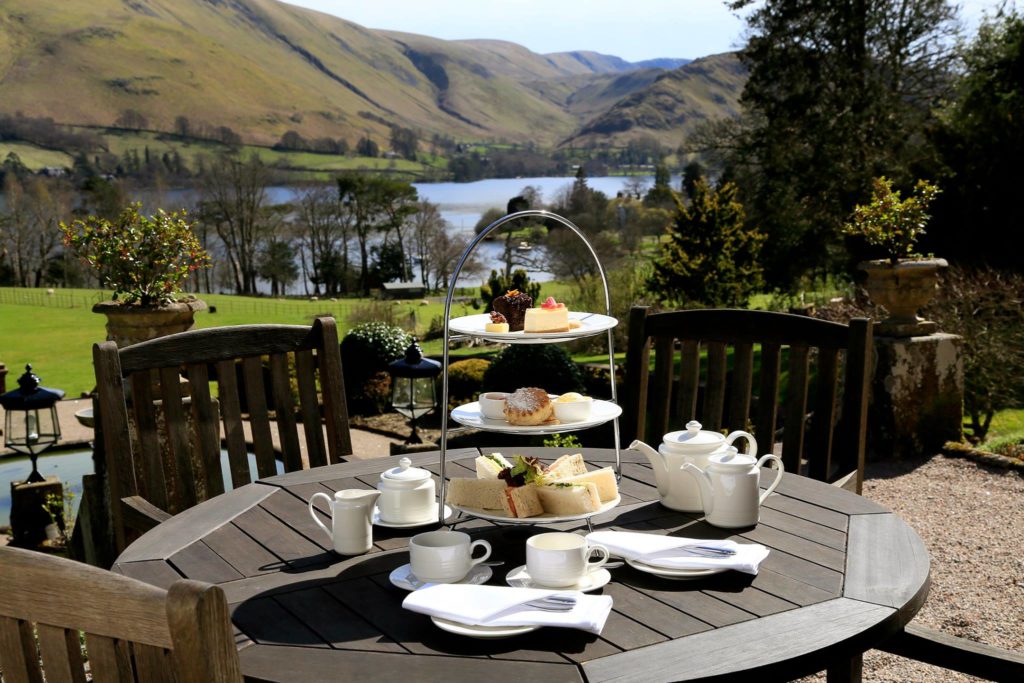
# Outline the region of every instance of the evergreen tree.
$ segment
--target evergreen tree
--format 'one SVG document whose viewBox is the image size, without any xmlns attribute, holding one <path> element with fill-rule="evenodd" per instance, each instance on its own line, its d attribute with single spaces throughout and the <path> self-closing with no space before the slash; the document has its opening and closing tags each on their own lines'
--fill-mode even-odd
<svg viewBox="0 0 1024 683">
<path fill-rule="evenodd" d="M 644 203 L 648 206 L 653 207 L 663 207 L 668 208 L 673 206 L 674 200 L 674 194 L 670 187 L 671 179 L 670 171 L 666 165 L 659 163 L 656 167 L 653 186 L 647 193 L 644 199 Z"/>
<path fill-rule="evenodd" d="M 733 168 L 752 222 L 769 235 L 763 259 L 769 283 L 788 288 L 813 269 L 843 270 L 848 265 L 838 229 L 856 204 L 868 198 L 871 178 L 886 174 L 900 186 L 928 172 L 937 162 L 927 131 L 934 125 L 934 105 L 945 96 L 952 57 L 955 9 L 948 0 L 840 0 L 825 2 L 764 0 L 748 16 L 751 37 L 740 58 L 751 72 L 741 98 L 746 120 L 739 136 L 722 141 L 736 151 L 727 164 Z M 753 0 L 733 0 L 733 9 L 753 5 Z"/>
<path fill-rule="evenodd" d="M 654 263 L 654 271 L 647 285 L 648 291 L 663 304 L 679 307 L 744 307 L 752 294 L 758 292 L 763 285 L 762 272 L 758 259 L 765 235 L 746 227 L 743 207 L 737 200 L 737 187 L 729 182 L 716 190 L 702 178 L 695 182 L 693 200 L 688 207 L 677 198 L 675 219 L 669 230 L 669 241 L 662 244 L 660 253 Z"/>
<path fill-rule="evenodd" d="M 1022 174 L 1020 167 L 1024 154 L 1024 17 L 1012 10 L 1004 10 L 983 22 L 975 39 L 965 52 L 963 74 L 958 84 L 958 97 L 950 109 L 940 137 L 940 146 L 953 178 L 937 201 L 929 234 L 922 240 L 922 250 L 964 261 L 980 262 L 1021 270 L 1017 235 L 1024 224 L 1024 206 L 1018 196 Z M 964 239 L 964 229 L 970 230 L 971 239 Z"/>
</svg>

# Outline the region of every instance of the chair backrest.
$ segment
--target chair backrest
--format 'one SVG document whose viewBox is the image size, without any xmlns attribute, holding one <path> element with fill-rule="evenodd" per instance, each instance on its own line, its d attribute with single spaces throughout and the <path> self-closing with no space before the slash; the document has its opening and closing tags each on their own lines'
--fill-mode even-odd
<svg viewBox="0 0 1024 683">
<path fill-rule="evenodd" d="M 271 406 L 285 471 L 335 463 L 352 452 L 336 324 L 332 317 L 318 318 L 312 326 L 254 325 L 211 328 L 174 334 L 118 349 L 112 341 L 94 345 L 94 356 L 101 427 L 112 502 L 136 495 L 172 515 L 224 491 L 221 461 L 222 424 L 232 486 L 237 488 L 252 481 L 242 414 L 246 411 L 258 477 L 276 475 Z M 119 548 L 125 546 L 121 506 L 113 504 L 113 525 Z M 210 381 L 217 382 L 216 400 L 211 396 Z M 300 447 L 300 423 L 305 445 L 305 458 Z"/>
<path fill-rule="evenodd" d="M 0 593 L 0 670 L 6 683 L 42 683 L 44 673 L 47 683 L 85 682 L 83 660 L 87 657 L 93 682 L 121 681 L 193 683 L 242 681 L 225 595 L 219 587 L 192 580 L 177 581 L 167 590 L 85 564 L 22 549 L 0 547 L 0 574 L 3 578 L 3 589 Z M 79 632 L 84 632 L 84 656 Z"/>
<path fill-rule="evenodd" d="M 845 325 L 797 315 L 761 311 L 713 309 L 650 313 L 648 307 L 634 307 L 630 312 L 623 435 L 644 440 L 646 435 L 660 443 L 661 436 L 696 418 L 706 429 L 751 430 L 762 452 L 771 452 L 775 444 L 780 411 L 782 420 L 782 458 L 787 470 L 832 483 L 852 475 L 847 487 L 860 492 L 864 465 L 867 408 L 872 356 L 872 321 L 858 318 Z M 651 345 L 655 351 L 654 370 L 649 371 Z M 702 351 L 706 368 L 702 376 Z"/>
</svg>

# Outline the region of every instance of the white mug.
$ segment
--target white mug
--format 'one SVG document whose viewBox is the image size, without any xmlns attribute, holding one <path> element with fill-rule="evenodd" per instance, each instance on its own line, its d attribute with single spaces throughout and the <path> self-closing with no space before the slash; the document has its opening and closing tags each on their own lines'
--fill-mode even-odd
<svg viewBox="0 0 1024 683">
<path fill-rule="evenodd" d="M 485 540 L 471 541 L 469 535 L 462 532 L 442 530 L 416 534 L 409 541 L 411 571 L 416 578 L 422 581 L 432 583 L 454 583 L 463 579 L 469 572 L 472 567 L 487 559 L 491 555 L 491 545 Z M 485 548 L 485 553 L 479 558 L 472 558 L 473 549 L 478 546 Z"/>
<path fill-rule="evenodd" d="M 606 547 L 598 544 L 589 544 L 585 538 L 576 534 L 562 532 L 541 533 L 529 538 L 526 544 L 527 570 L 531 579 L 541 585 L 555 587 L 568 587 L 579 583 L 591 572 L 602 566 L 608 561 L 610 553 Z M 591 562 L 590 557 L 595 551 L 601 558 Z"/>
</svg>

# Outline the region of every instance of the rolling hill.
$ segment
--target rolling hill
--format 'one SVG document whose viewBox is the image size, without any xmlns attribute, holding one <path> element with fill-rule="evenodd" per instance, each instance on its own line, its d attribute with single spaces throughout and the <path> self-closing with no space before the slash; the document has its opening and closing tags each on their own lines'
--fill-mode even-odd
<svg viewBox="0 0 1024 683">
<path fill-rule="evenodd" d="M 570 139 L 573 143 L 625 139 L 649 126 L 658 136 L 679 138 L 670 127 L 734 109 L 743 77 L 726 59 L 703 60 L 666 71 L 688 60 L 658 60 L 637 64 L 595 52 L 538 54 L 514 43 L 492 40 L 447 41 L 418 35 L 371 30 L 336 17 L 271 0 L 5 0 L 0 6 L 0 112 L 50 117 L 59 122 L 87 126 L 110 126 L 129 109 L 144 115 L 148 130 L 172 130 L 177 117 L 186 116 L 193 128 L 229 126 L 247 142 L 270 145 L 291 129 L 308 138 L 344 138 L 352 142 L 366 135 L 385 145 L 393 125 L 414 128 L 425 138 L 437 133 L 465 141 L 498 140 L 553 146 Z"/>
</svg>

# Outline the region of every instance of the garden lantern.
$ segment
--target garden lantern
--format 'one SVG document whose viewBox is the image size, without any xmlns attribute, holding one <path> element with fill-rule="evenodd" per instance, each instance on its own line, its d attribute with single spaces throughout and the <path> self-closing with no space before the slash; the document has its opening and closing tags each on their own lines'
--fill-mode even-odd
<svg viewBox="0 0 1024 683">
<path fill-rule="evenodd" d="M 436 407 L 436 395 L 435 380 L 441 371 L 441 364 L 436 361 L 423 358 L 422 350 L 414 337 L 412 342 L 406 350 L 403 358 L 389 364 L 389 371 L 392 381 L 392 390 L 391 405 L 398 412 L 411 420 L 411 434 L 405 443 L 412 444 L 422 443 L 416 429 L 416 420 Z"/>
<path fill-rule="evenodd" d="M 37 469 L 37 456 L 58 442 L 61 434 L 56 404 L 65 394 L 64 390 L 41 387 L 39 377 L 32 373 L 31 365 L 26 365 L 26 371 L 18 380 L 19 388 L 0 395 L 0 404 L 5 411 L 4 445 L 12 450 L 30 456 L 33 470 L 26 481 L 43 483 L 44 479 Z"/>
</svg>

